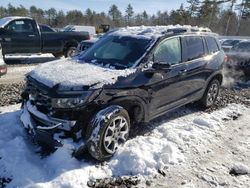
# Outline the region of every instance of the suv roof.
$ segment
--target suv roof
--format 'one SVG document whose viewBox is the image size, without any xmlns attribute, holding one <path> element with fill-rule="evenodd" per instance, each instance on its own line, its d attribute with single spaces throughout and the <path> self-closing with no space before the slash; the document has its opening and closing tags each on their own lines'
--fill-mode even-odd
<svg viewBox="0 0 250 188">
<path fill-rule="evenodd" d="M 170 25 L 166 26 L 139 26 L 131 27 L 121 28 L 109 33 L 109 34 L 113 35 L 126 36 L 132 36 L 138 38 L 146 38 L 150 39 L 154 38 L 154 39 L 162 37 L 166 35 L 181 34 L 188 34 L 186 33 L 192 34 L 190 33 L 196 34 L 217 35 L 217 34 L 210 32 L 212 31 L 208 28 L 204 28 L 196 26 L 184 25 L 185 26 L 177 25 Z"/>
</svg>

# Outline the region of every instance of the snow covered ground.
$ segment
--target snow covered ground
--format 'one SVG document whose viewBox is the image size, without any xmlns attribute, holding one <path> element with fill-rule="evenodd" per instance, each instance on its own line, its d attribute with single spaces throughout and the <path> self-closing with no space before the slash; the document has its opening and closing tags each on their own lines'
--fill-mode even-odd
<svg viewBox="0 0 250 188">
<path fill-rule="evenodd" d="M 19 106 L 17 105 L 0 108 L 0 178 L 8 178 L 12 179 L 7 187 L 87 187 L 88 180 L 122 176 L 137 176 L 141 181 L 140 186 L 144 187 L 147 179 L 147 184 L 153 187 L 167 187 L 207 187 L 219 185 L 227 185 L 230 187 L 249 187 L 250 183 L 249 176 L 242 176 L 238 179 L 229 175 L 230 167 L 239 163 L 245 165 L 249 169 L 250 159 L 249 153 L 250 145 L 249 109 L 241 105 L 232 104 L 223 109 L 215 111 L 210 114 L 185 107 L 178 109 L 159 118 L 137 131 L 137 136 L 133 135 L 110 161 L 99 164 L 86 158 L 80 161 L 70 156 L 75 146 L 71 139 L 63 140 L 64 146 L 52 154 L 46 157 L 42 157 L 37 153 L 38 147 L 32 144 L 21 126 L 19 118 L 20 113 Z M 221 145 L 221 143 L 228 143 L 234 149 L 235 155 L 230 151 L 225 151 L 226 145 Z M 224 172 L 219 179 L 213 176 L 217 171 Z M 228 166 L 221 165 L 222 160 Z M 160 173 L 166 176 L 162 179 Z M 209 157 L 213 154 L 218 157 Z M 222 152 L 231 152 L 232 156 L 227 153 Z M 240 144 L 237 142 L 240 137 Z"/>
<path fill-rule="evenodd" d="M 15 65 L 13 66 L 8 66 L 7 74 L 1 77 L 0 82 L 0 84 L 7 84 L 20 82 L 24 80 L 25 74 L 26 74 L 34 69 L 38 64 L 47 62 L 52 61 L 57 59 L 51 54 L 13 54 L 11 55 L 6 55 L 6 63 L 9 65 Z M 63 56 L 62 59 L 64 59 Z"/>
<path fill-rule="evenodd" d="M 29 66 L 12 66 L 8 67 L 7 74 L 1 77 L 0 84 L 8 84 L 15 83 L 19 82 L 24 81 L 25 75 L 29 72 L 33 70 L 37 65 L 33 65 Z"/>
</svg>

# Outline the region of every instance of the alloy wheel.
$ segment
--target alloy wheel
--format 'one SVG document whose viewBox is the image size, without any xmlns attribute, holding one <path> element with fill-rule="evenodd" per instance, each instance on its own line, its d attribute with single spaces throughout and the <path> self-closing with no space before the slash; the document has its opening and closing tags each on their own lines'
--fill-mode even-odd
<svg viewBox="0 0 250 188">
<path fill-rule="evenodd" d="M 114 154 L 118 148 L 118 144 L 119 145 L 125 142 L 127 139 L 129 131 L 129 128 L 127 120 L 123 117 L 122 116 L 118 116 L 111 121 L 105 132 L 103 140 L 103 144 L 106 151 L 111 154 Z"/>
<path fill-rule="evenodd" d="M 207 94 L 207 103 L 208 105 L 212 105 L 215 101 L 217 97 L 219 89 L 219 86 L 215 83 L 213 83 L 210 87 Z"/>
</svg>

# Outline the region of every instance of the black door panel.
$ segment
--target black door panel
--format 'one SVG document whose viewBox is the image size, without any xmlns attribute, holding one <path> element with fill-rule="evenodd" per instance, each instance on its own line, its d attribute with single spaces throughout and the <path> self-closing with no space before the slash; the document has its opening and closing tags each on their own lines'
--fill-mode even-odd
<svg viewBox="0 0 250 188">
<path fill-rule="evenodd" d="M 151 95 L 150 108 L 150 112 L 152 117 L 163 112 L 175 107 L 182 103 L 185 99 L 186 92 L 183 88 L 185 82 L 185 78 L 187 73 L 187 67 L 185 63 L 181 63 L 182 59 L 181 41 L 179 37 L 169 39 L 165 40 L 159 44 L 154 53 L 154 59 L 155 63 L 159 64 L 156 69 L 154 74 L 149 82 L 149 86 Z M 165 71 L 164 68 L 161 69 L 160 64 L 166 64 L 162 67 L 166 67 L 167 63 L 171 67 Z"/>
<path fill-rule="evenodd" d="M 5 38 L 5 41 L 8 51 L 5 53 L 37 53 L 41 52 L 40 37 L 36 24 L 31 20 L 27 19 L 21 19 L 19 20 L 15 20 L 9 23 L 5 28 L 7 29 L 8 33 L 8 40 L 7 42 Z"/>
<path fill-rule="evenodd" d="M 157 114 L 161 113 L 174 107 L 177 106 L 185 100 L 187 100 L 183 97 L 185 96 L 185 91 L 183 90 L 185 79 L 185 74 L 182 74 L 183 70 L 186 70 L 186 66 L 185 64 L 181 64 L 172 68 L 169 72 L 165 72 L 155 73 L 152 78 L 151 81 L 150 87 L 152 95 L 150 96 L 152 97 L 151 104 L 151 115 L 153 116 Z"/>
</svg>

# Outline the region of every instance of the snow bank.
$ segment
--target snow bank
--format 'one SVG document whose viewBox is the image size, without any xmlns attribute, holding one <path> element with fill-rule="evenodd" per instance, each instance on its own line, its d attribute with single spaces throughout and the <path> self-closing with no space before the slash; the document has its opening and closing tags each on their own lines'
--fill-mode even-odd
<svg viewBox="0 0 250 188">
<path fill-rule="evenodd" d="M 135 71 L 135 69 L 115 70 L 108 68 L 101 67 L 93 64 L 86 63 L 71 59 L 62 59 L 64 60 L 59 60 L 47 63 L 40 65 L 34 70 L 30 74 L 33 78 L 42 83 L 50 87 L 52 87 L 60 82 L 60 88 L 63 89 L 70 87 L 85 86 L 92 86 L 92 88 L 99 88 L 107 84 L 112 84 L 117 81 L 118 77 L 127 76 Z"/>
<path fill-rule="evenodd" d="M 243 106 L 233 104 L 221 110 L 216 111 L 210 114 L 202 112 L 196 112 L 193 110 L 185 108 L 181 108 L 173 112 L 166 114 L 165 116 L 154 121 L 150 125 L 153 130 L 148 132 L 143 136 L 138 136 L 129 140 L 122 146 L 111 160 L 102 164 L 98 164 L 85 160 L 79 161 L 71 157 L 71 153 L 76 146 L 71 139 L 62 140 L 65 145 L 47 157 L 43 158 L 36 152 L 38 148 L 30 142 L 22 127 L 19 119 L 20 111 L 16 110 L 17 106 L 13 106 L 6 108 L 1 108 L 0 119 L 0 177 L 13 178 L 8 187 L 47 187 L 51 188 L 62 187 L 87 187 L 87 181 L 91 179 L 96 179 L 110 177 L 133 175 L 141 176 L 141 178 L 156 175 L 158 170 L 170 165 L 177 165 L 185 161 L 185 152 L 190 151 L 189 142 L 196 143 L 198 149 L 206 149 L 205 145 L 201 145 L 201 141 L 212 139 L 217 130 L 223 128 L 223 119 L 243 112 L 245 108 Z"/>
</svg>

